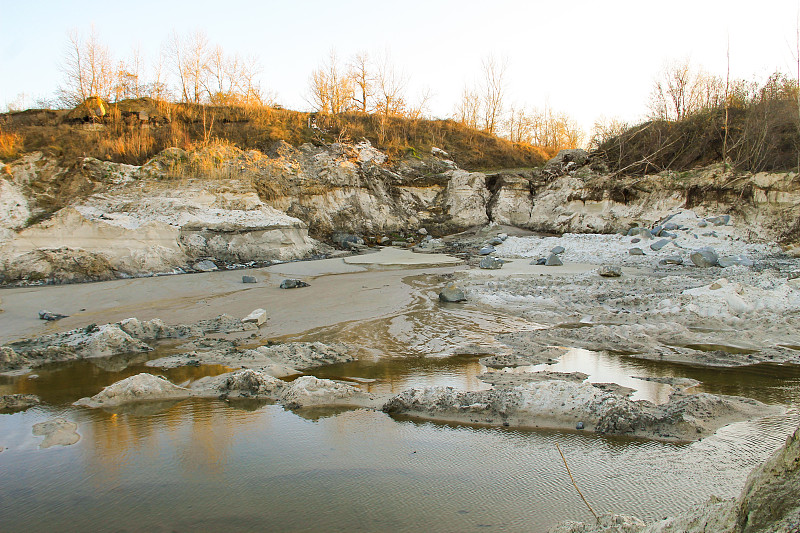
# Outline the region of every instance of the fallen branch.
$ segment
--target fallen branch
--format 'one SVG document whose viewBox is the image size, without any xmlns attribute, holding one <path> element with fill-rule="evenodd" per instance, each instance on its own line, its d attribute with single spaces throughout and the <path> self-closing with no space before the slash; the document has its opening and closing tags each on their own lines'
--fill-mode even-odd
<svg viewBox="0 0 800 533">
<path fill-rule="evenodd" d="M 555 444 L 557 448 L 571 480 L 573 485 L 583 501 L 589 510 L 595 518 L 599 525 L 599 518 L 586 499 L 578 487 L 572 475 L 564 455 L 560 449 L 558 443 Z"/>
</svg>

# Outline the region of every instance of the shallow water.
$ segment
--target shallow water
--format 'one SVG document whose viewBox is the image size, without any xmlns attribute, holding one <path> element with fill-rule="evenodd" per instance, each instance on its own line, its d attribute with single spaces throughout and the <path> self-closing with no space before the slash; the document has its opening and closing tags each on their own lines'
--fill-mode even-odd
<svg viewBox="0 0 800 533">
<path fill-rule="evenodd" d="M 746 396 L 790 406 L 788 414 L 729 426 L 700 442 L 681 445 L 562 432 L 419 422 L 367 410 L 309 409 L 292 412 L 265 402 L 228 402 L 201 399 L 145 404 L 112 412 L 71 407 L 71 401 L 96 393 L 105 385 L 141 371 L 155 372 L 143 363 L 174 348 L 164 347 L 160 352 L 59 364 L 37 369 L 35 377 L 0 378 L 0 392 L 39 393 L 46 405 L 0 418 L 0 531 L 354 531 L 544 531 L 562 519 L 592 519 L 570 482 L 555 446 L 558 442 L 580 487 L 595 510 L 631 513 L 650 520 L 674 513 L 714 495 L 728 498 L 737 495 L 749 470 L 776 449 L 800 422 L 800 367 L 771 365 L 726 369 L 697 368 L 572 349 L 556 365 L 541 365 L 527 370 L 583 371 L 593 383 L 613 381 L 638 389 L 635 397 L 664 401 L 668 387 L 630 376 L 687 377 L 703 381 L 697 390 Z M 362 345 L 358 361 L 316 369 L 314 375 L 349 381 L 373 392 L 398 392 L 412 386 L 441 385 L 470 389 L 486 387 L 476 377 L 486 369 L 477 362 L 481 353 L 494 353 L 499 347 L 493 334 L 543 326 L 470 305 L 443 305 L 436 302 L 433 278 L 417 277 L 407 280 L 419 290 L 413 304 L 401 313 L 367 322 L 347 323 L 276 340 L 315 340 L 342 341 Z M 59 416 L 75 421 L 82 439 L 72 446 L 37 449 L 42 439 L 31 434 L 33 424 Z M 220 365 L 158 371 L 174 382 L 182 383 L 228 370 Z"/>
</svg>

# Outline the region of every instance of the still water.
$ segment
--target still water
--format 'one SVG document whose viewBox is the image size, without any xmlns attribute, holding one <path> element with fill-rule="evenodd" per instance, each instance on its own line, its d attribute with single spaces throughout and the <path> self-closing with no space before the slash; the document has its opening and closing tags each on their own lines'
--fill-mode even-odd
<svg viewBox="0 0 800 533">
<path fill-rule="evenodd" d="M 614 381 L 636 389 L 638 397 L 660 402 L 668 392 L 664 385 L 635 379 L 631 376 L 689 377 L 703 382 L 697 390 L 746 396 L 789 406 L 788 414 L 729 426 L 701 442 L 679 445 L 566 432 L 479 427 L 396 419 L 370 410 L 318 409 L 291 411 L 270 403 L 203 400 L 144 404 L 115 412 L 71 407 L 70 403 L 124 377 L 150 369 L 143 364 L 162 352 L 53 365 L 28 376 L 0 378 L 0 393 L 23 392 L 39 394 L 47 405 L 0 417 L 0 531 L 544 531 L 562 519 L 592 519 L 570 482 L 555 446 L 558 442 L 582 491 L 595 510 L 634 514 L 650 520 L 673 513 L 714 495 L 728 497 L 737 495 L 749 470 L 776 449 L 800 421 L 800 367 L 761 365 L 740 369 L 703 369 L 572 349 L 550 370 L 586 372 L 592 382 Z M 315 376 L 346 380 L 374 393 L 398 392 L 412 386 L 445 385 L 469 389 L 486 387 L 476 377 L 483 372 L 478 352 L 491 353 L 497 347 L 493 334 L 542 326 L 474 306 L 439 306 L 422 280 L 409 280 L 421 286 L 416 303 L 401 314 L 372 321 L 344 324 L 281 340 L 345 341 L 362 345 L 357 361 L 313 370 Z M 32 424 L 59 416 L 77 422 L 81 440 L 73 446 L 38 449 L 41 438 L 32 436 Z M 228 370 L 223 366 L 154 370 L 179 384 Z M 465 343 L 472 346 L 471 356 L 460 352 Z"/>
</svg>

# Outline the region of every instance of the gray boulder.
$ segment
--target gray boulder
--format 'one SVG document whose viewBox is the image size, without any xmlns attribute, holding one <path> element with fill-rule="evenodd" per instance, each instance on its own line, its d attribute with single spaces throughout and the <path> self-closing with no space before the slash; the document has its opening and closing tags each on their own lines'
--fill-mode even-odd
<svg viewBox="0 0 800 533">
<path fill-rule="evenodd" d="M 552 254 L 558 255 L 562 254 L 565 250 L 565 248 L 561 246 L 555 246 L 551 251 Z"/>
<path fill-rule="evenodd" d="M 710 248 L 704 248 L 704 249 L 693 251 L 690 255 L 690 259 L 696 266 L 704 268 L 716 266 L 718 263 L 718 257 L 715 251 Z"/>
<path fill-rule="evenodd" d="M 332 236 L 332 241 L 339 246 L 343 248 L 350 248 L 354 245 L 356 246 L 360 246 L 365 244 L 363 239 L 357 235 L 343 232 L 335 232 Z"/>
<path fill-rule="evenodd" d="M 63 314 L 55 313 L 45 310 L 39 310 L 38 315 L 40 320 L 50 321 L 54 321 L 59 320 L 68 316 Z"/>
<path fill-rule="evenodd" d="M 645 253 L 641 248 L 635 247 L 630 249 L 629 250 L 629 255 L 636 255 L 641 256 L 645 255 Z"/>
<path fill-rule="evenodd" d="M 723 215 L 719 216 L 706 219 L 707 222 L 712 224 L 715 226 L 719 226 L 728 225 L 731 219 L 730 215 Z"/>
<path fill-rule="evenodd" d="M 439 295 L 440 301 L 447 302 L 459 302 L 466 301 L 466 297 L 462 289 L 457 286 L 456 284 L 451 282 L 443 288 Z"/>
<path fill-rule="evenodd" d="M 242 283 L 248 284 L 253 283 L 253 284 L 258 282 L 257 278 L 253 276 L 246 275 L 242 275 Z"/>
<path fill-rule="evenodd" d="M 663 230 L 664 230 L 663 226 L 658 225 L 654 227 L 651 231 L 651 235 L 655 237 L 656 236 L 660 236 Z"/>
<path fill-rule="evenodd" d="M 536 265 L 541 266 L 546 264 L 547 260 L 546 258 L 537 258 L 539 259 L 535 259 L 530 262 L 531 265 Z"/>
<path fill-rule="evenodd" d="M 217 265 L 213 261 L 209 260 L 204 260 L 194 264 L 192 268 L 197 271 L 204 272 L 209 272 L 218 270 Z"/>
<path fill-rule="evenodd" d="M 563 263 L 556 254 L 551 254 L 546 260 L 544 264 L 546 265 L 544 266 L 559 266 L 563 265 Z"/>
<path fill-rule="evenodd" d="M 631 239 L 631 243 L 635 244 L 641 242 L 641 238 L 636 237 L 636 238 Z"/>
<path fill-rule="evenodd" d="M 633 227 L 628 231 L 627 236 L 636 237 L 646 240 L 652 239 L 653 235 L 649 229 L 641 227 Z"/>
<path fill-rule="evenodd" d="M 565 149 L 558 152 L 557 155 L 546 163 L 546 168 L 559 167 L 577 168 L 587 163 L 588 159 L 588 152 L 582 149 Z"/>
<path fill-rule="evenodd" d="M 303 281 L 296 279 L 285 279 L 281 282 L 280 287 L 282 289 L 291 289 L 304 287 L 308 287 L 310 285 Z"/>
<path fill-rule="evenodd" d="M 732 256 L 724 256 L 718 258 L 718 262 L 719 266 L 724 267 L 728 267 L 736 265 L 744 266 L 748 267 L 752 267 L 754 263 L 751 259 L 744 255 L 736 255 Z"/>
<path fill-rule="evenodd" d="M 651 250 L 655 251 L 659 251 L 660 250 L 671 241 L 667 240 L 669 239 L 660 239 L 660 240 L 650 245 Z"/>
<path fill-rule="evenodd" d="M 621 267 L 608 265 L 604 265 L 599 268 L 598 272 L 600 276 L 605 277 L 621 277 L 622 273 Z"/>
<path fill-rule="evenodd" d="M 499 245 L 503 243 L 503 239 L 498 236 L 496 236 L 489 240 L 488 243 L 489 246 L 495 246 Z"/>
<path fill-rule="evenodd" d="M 493 270 L 502 268 L 504 262 L 500 259 L 491 256 L 487 256 L 480 260 L 479 268 L 484 269 L 489 269 Z"/>
<path fill-rule="evenodd" d="M 485 256 L 490 254 L 494 252 L 495 250 L 496 249 L 492 246 L 488 246 L 481 248 L 478 253 L 481 255 Z"/>
</svg>

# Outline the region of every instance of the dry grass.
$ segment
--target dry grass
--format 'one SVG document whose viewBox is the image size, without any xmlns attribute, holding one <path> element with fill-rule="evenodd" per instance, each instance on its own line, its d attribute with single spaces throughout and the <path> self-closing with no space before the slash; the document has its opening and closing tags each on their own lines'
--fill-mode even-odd
<svg viewBox="0 0 800 533">
<path fill-rule="evenodd" d="M 19 134 L 5 132 L 0 126 L 0 160 L 7 161 L 17 158 L 23 148 L 22 138 Z"/>
</svg>

